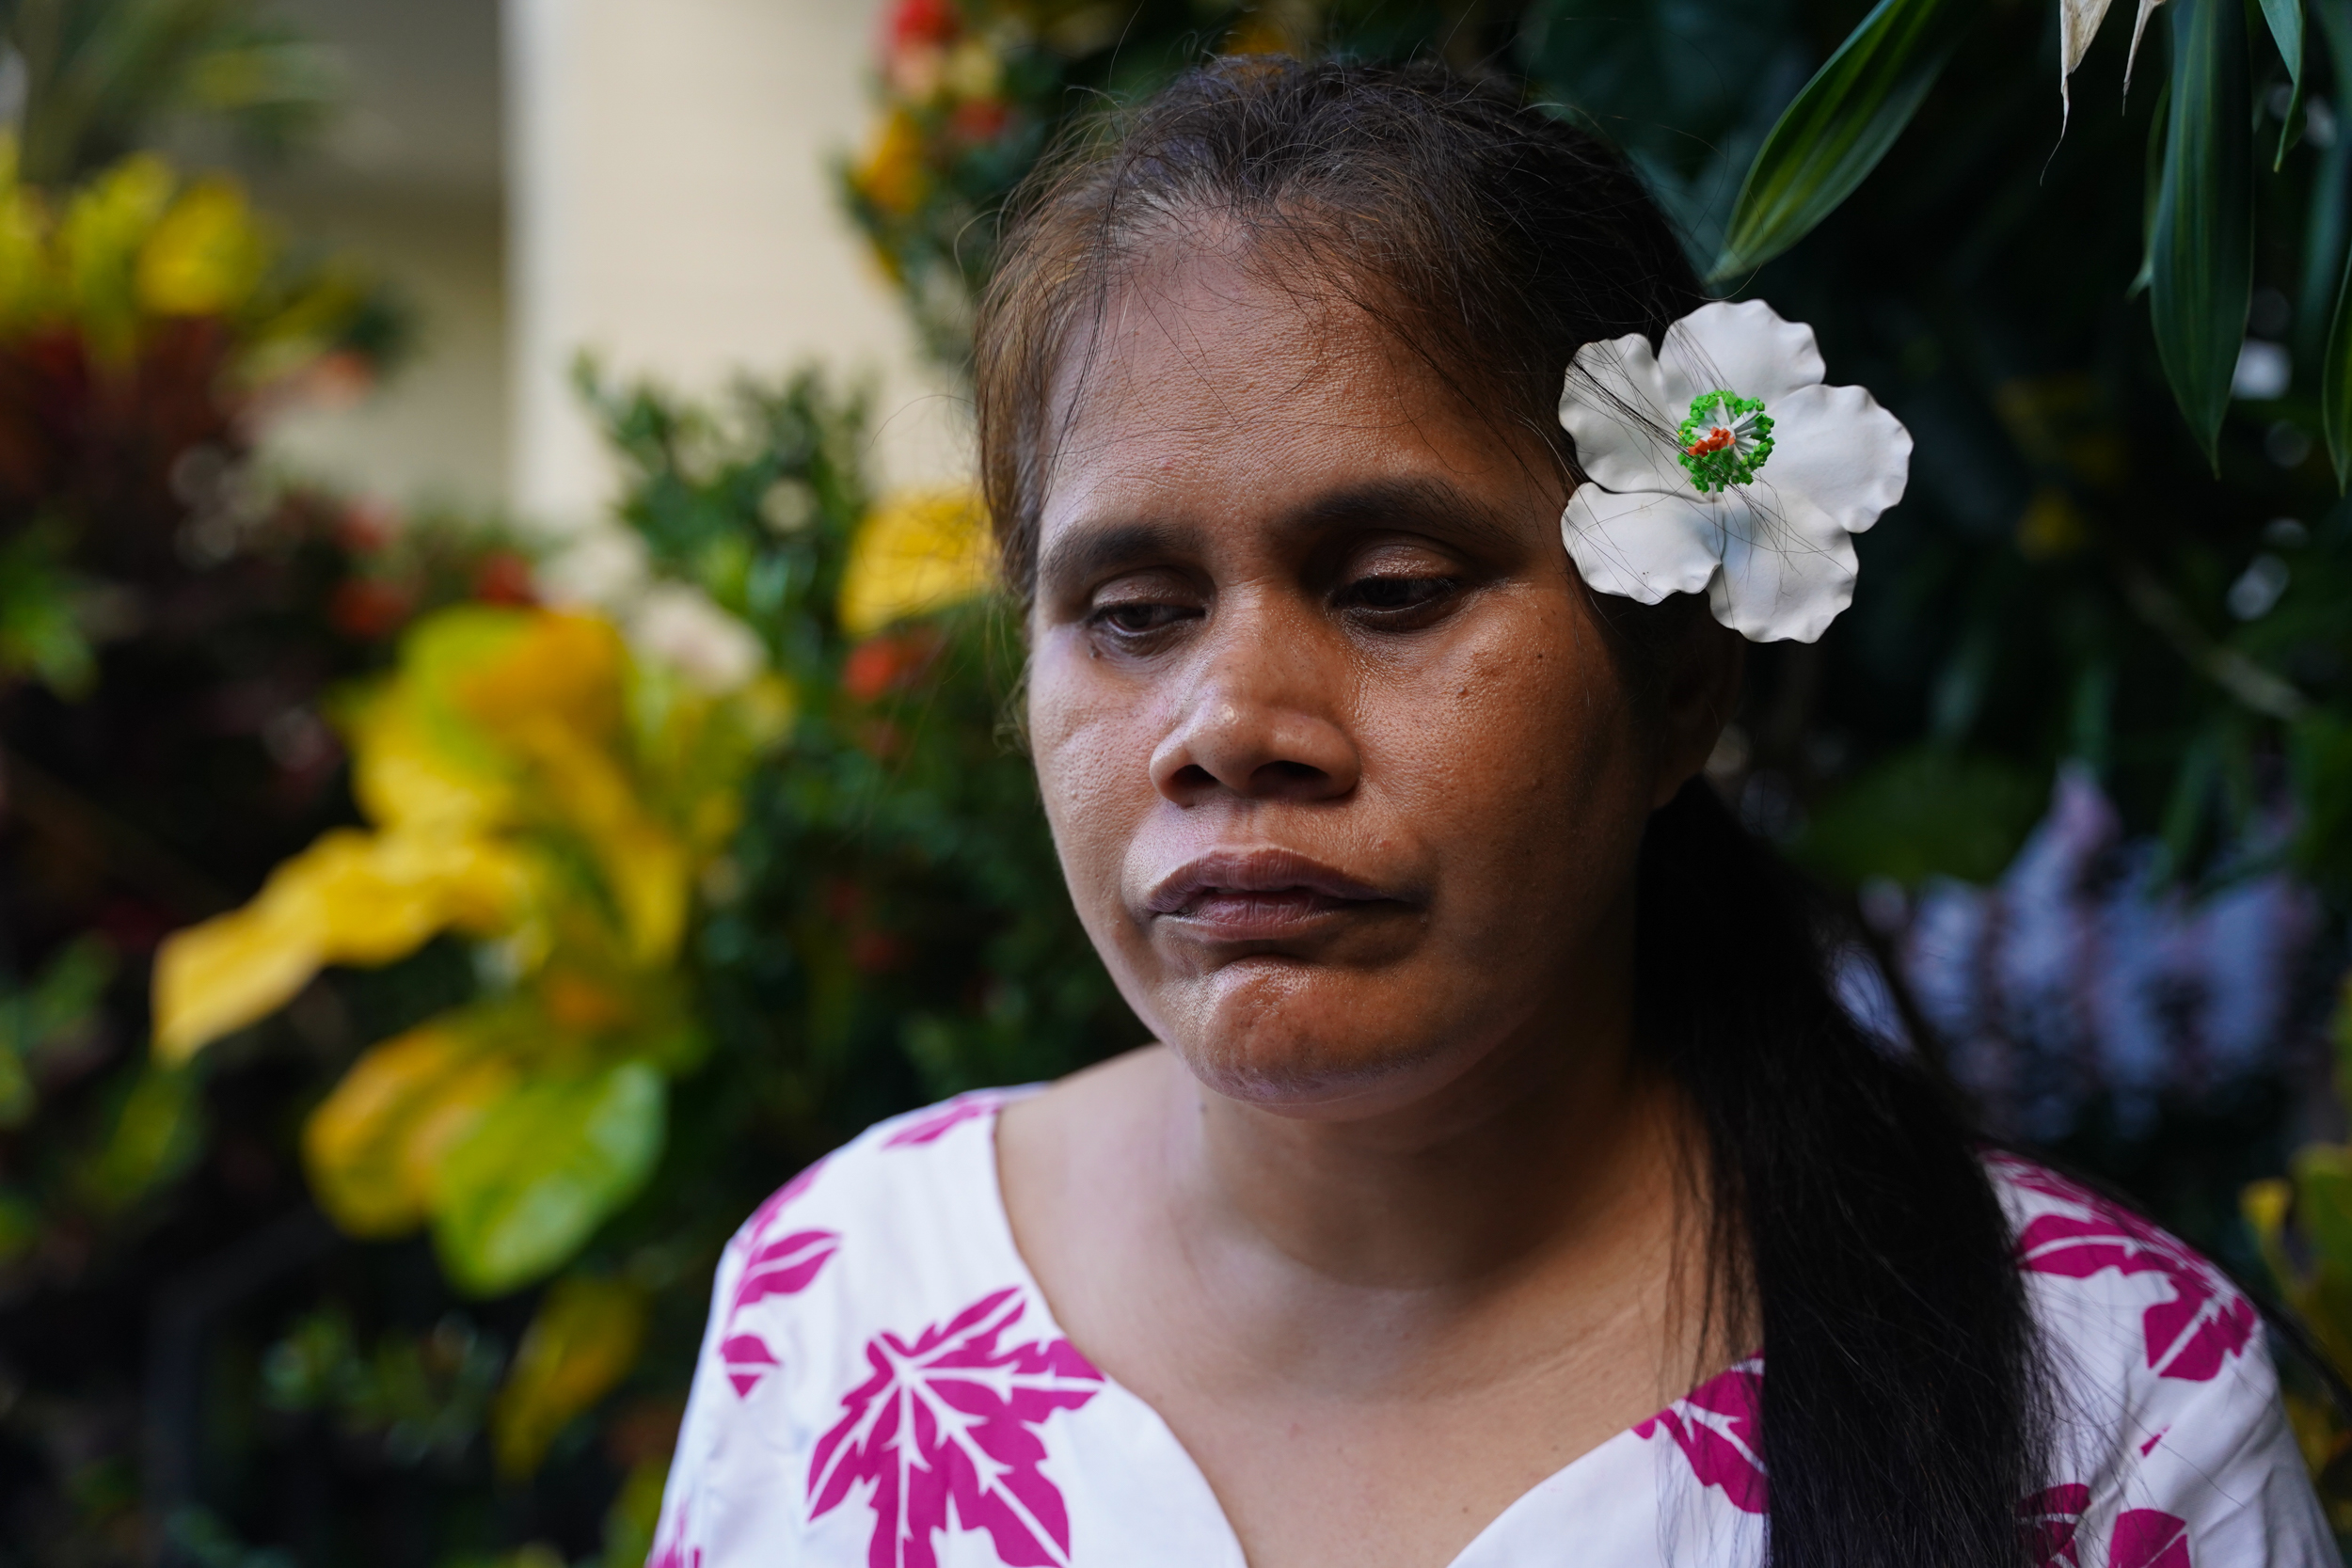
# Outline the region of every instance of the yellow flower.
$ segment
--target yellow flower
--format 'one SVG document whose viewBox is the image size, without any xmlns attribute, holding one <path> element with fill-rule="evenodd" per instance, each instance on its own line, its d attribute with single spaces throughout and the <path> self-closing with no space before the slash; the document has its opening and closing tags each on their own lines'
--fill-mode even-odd
<svg viewBox="0 0 2352 1568">
<path fill-rule="evenodd" d="M 989 593 L 995 579 L 986 513 L 977 494 L 967 487 L 905 492 L 885 499 L 863 523 L 851 544 L 836 608 L 842 626 L 853 640 L 868 637 L 893 623 L 932 611 Z"/>
</svg>

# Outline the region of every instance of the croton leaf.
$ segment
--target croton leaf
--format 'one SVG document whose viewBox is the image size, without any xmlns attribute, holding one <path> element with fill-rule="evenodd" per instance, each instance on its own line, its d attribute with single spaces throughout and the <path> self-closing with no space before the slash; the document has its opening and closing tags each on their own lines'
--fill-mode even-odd
<svg viewBox="0 0 2352 1568">
<path fill-rule="evenodd" d="M 537 1469 L 554 1437 L 573 1418 L 603 1398 L 634 1366 L 644 1338 L 648 1311 L 644 1291 L 626 1279 L 576 1275 L 557 1281 L 546 1293 L 523 1338 L 491 1413 L 493 1449 L 500 1474 L 509 1479 L 525 1478 Z"/>
<path fill-rule="evenodd" d="M 2217 444 L 2250 306 L 2253 228 L 2251 126 L 2246 21 L 2240 0 L 2171 0 L 2172 65 L 2166 150 L 2153 239 L 2152 317 L 2159 356 L 2180 408 L 2199 446 L 2217 467 Z"/>
<path fill-rule="evenodd" d="M 605 1218 L 638 1191 L 652 1172 L 665 1138 L 665 1083 L 653 1066 L 633 1059 L 587 1074 L 536 1079 L 491 1107 L 445 1155 L 434 1194 L 436 1243 L 448 1275 L 460 1289 L 481 1296 L 504 1293 L 548 1275 L 571 1258 Z"/>
<path fill-rule="evenodd" d="M 1937 77 L 1957 39 L 1966 8 L 1950 0 L 1881 0 L 1781 115 L 1747 172 L 1711 276 L 1719 279 L 1749 272 L 1796 244 L 1851 195 L 1899 137 Z"/>
</svg>

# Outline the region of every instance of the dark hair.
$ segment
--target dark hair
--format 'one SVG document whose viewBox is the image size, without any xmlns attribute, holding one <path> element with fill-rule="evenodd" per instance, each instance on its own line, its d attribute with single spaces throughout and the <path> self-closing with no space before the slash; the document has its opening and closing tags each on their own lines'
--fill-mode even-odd
<svg viewBox="0 0 2352 1568">
<path fill-rule="evenodd" d="M 2048 1386 L 2005 1216 L 1963 1121 L 1923 1070 L 1875 1048 L 1834 999 L 1824 918 L 1803 885 L 1695 779 L 1648 822 L 1638 877 L 1637 1033 L 1697 1111 L 1710 1247 L 1704 1324 L 1760 1335 L 1770 1356 L 1759 1423 L 1769 1481 L 1769 1559 L 1775 1568 L 2016 1563 L 2026 1558 L 2019 1506 L 2044 1482 Z M 1235 223 L 1269 273 L 1343 293 L 1497 426 L 1542 439 L 1573 478 L 1576 454 L 1552 415 L 1564 371 L 1583 342 L 1635 332 L 1657 336 L 1704 298 L 1668 223 L 1608 148 L 1558 118 L 1438 67 L 1222 60 L 1186 75 L 1109 131 L 1040 169 L 1010 208 L 1002 263 L 979 314 L 975 370 L 983 478 L 1011 586 L 1025 597 L 1036 569 L 1038 518 L 1057 437 L 1055 385 L 1073 351 L 1085 351 L 1121 276 L 1189 221 Z M 1655 610 L 1608 601 L 1615 640 L 1634 679 L 1706 623 L 1684 598 Z"/>
</svg>

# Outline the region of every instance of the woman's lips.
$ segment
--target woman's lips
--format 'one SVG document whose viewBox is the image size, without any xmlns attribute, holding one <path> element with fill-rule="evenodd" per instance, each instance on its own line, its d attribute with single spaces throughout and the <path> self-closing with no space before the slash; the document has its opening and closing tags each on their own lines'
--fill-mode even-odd
<svg viewBox="0 0 2352 1568">
<path fill-rule="evenodd" d="M 1196 934 L 1225 942 L 1266 941 L 1295 934 L 1332 916 L 1402 905 L 1399 895 L 1344 874 L 1295 851 L 1268 847 L 1213 851 L 1184 864 L 1153 884 L 1145 905 L 1153 916 L 1184 921 Z"/>
</svg>

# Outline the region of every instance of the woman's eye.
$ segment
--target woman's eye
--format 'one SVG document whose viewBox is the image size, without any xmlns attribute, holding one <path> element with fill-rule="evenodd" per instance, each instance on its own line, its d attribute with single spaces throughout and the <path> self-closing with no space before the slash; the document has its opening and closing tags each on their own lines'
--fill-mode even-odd
<svg viewBox="0 0 2352 1568">
<path fill-rule="evenodd" d="M 1454 578 L 1443 577 L 1389 576 L 1368 576 L 1345 586 L 1341 596 L 1344 607 L 1391 617 L 1431 608 L 1449 596 L 1459 586 Z"/>
<path fill-rule="evenodd" d="M 1192 606 L 1157 601 L 1139 600 L 1117 602 L 1098 607 L 1088 619 L 1094 626 L 1123 638 L 1141 638 L 1162 630 L 1182 621 L 1197 617 L 1199 610 Z"/>
</svg>

